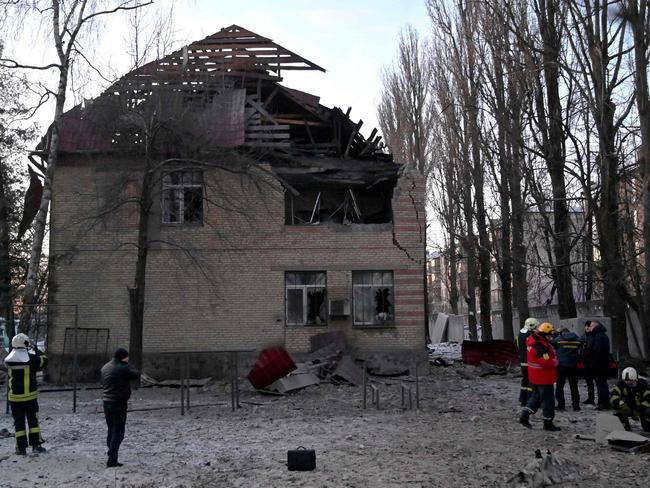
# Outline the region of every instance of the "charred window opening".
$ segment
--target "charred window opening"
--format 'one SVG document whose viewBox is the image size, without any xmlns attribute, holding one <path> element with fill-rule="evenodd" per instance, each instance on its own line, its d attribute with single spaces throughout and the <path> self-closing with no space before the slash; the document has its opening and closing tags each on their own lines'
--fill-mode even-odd
<svg viewBox="0 0 650 488">
<path fill-rule="evenodd" d="M 391 200 L 392 196 L 392 186 L 383 186 L 370 189 L 362 188 L 304 188 L 299 190 L 301 194 L 295 195 L 290 192 L 285 192 L 285 225 L 306 225 L 331 222 L 345 225 L 354 224 L 378 224 L 391 222 L 392 218 Z"/>
<path fill-rule="evenodd" d="M 201 224 L 203 220 L 203 173 L 199 170 L 181 170 L 168 173 L 163 176 L 162 183 L 162 213 L 163 223 L 172 224 Z"/>
<path fill-rule="evenodd" d="M 326 272 L 285 272 L 285 279 L 286 301 L 286 324 L 297 326 L 315 326 L 326 325 L 327 310 L 326 309 Z"/>
<path fill-rule="evenodd" d="M 352 276 L 353 286 L 354 326 L 385 326 L 394 324 L 394 302 L 393 275 L 392 271 L 354 271 Z"/>
</svg>

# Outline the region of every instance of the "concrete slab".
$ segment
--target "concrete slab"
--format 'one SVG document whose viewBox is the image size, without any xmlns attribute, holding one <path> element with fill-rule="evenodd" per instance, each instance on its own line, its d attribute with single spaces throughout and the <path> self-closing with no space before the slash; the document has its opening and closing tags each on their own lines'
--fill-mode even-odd
<svg viewBox="0 0 650 488">
<path fill-rule="evenodd" d="M 340 361 L 336 369 L 333 374 L 333 376 L 338 376 L 346 380 L 354 385 L 362 385 L 363 381 L 363 369 L 356 365 L 352 357 L 348 356 L 343 356 Z"/>
<path fill-rule="evenodd" d="M 292 374 L 284 377 L 269 385 L 268 389 L 277 391 L 281 393 L 285 393 L 307 387 L 308 386 L 320 384 L 319 378 L 314 373 L 299 373 L 297 374 Z"/>
<path fill-rule="evenodd" d="M 619 418 L 611 414 L 605 413 L 599 413 L 596 417 L 596 442 L 599 444 L 608 444 L 607 437 L 611 432 L 618 431 L 626 432 L 625 431 L 624 427 Z"/>
<path fill-rule="evenodd" d="M 434 324 L 429 323 L 429 337 L 432 344 L 442 343 L 446 338 L 447 332 L 447 328 L 449 320 L 449 315 L 442 313 L 438 313 L 436 320 Z"/>
</svg>

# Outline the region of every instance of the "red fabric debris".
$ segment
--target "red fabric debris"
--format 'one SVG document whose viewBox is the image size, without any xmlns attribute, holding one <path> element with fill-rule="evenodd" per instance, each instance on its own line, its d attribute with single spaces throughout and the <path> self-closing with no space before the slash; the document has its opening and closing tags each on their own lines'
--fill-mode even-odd
<svg viewBox="0 0 650 488">
<path fill-rule="evenodd" d="M 284 348 L 280 347 L 266 349 L 261 352 L 255 364 L 249 373 L 248 378 L 250 382 L 255 388 L 260 389 L 264 388 L 295 370 L 296 366 L 294 361 Z"/>
<path fill-rule="evenodd" d="M 519 360 L 516 346 L 514 341 L 497 340 L 483 342 L 463 341 L 462 346 L 462 358 L 463 362 L 468 364 L 477 365 L 483 362 L 497 366 L 506 366 L 508 363 L 512 365 L 519 365 Z"/>
</svg>

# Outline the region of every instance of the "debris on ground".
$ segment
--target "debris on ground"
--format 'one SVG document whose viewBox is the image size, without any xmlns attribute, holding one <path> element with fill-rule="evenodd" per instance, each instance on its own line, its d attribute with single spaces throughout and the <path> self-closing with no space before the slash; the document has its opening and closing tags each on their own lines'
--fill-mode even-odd
<svg viewBox="0 0 650 488">
<path fill-rule="evenodd" d="M 590 478 L 592 473 L 587 473 L 577 465 L 548 451 L 544 455 L 539 449 L 535 453 L 535 458 L 527 464 L 525 468 L 512 477 L 507 482 L 508 488 L 539 488 L 556 485 L 564 485 L 568 483 L 582 481 Z"/>
<path fill-rule="evenodd" d="M 441 343 L 434 343 L 427 345 L 428 351 L 429 363 L 439 366 L 447 366 L 453 364 L 453 363 L 462 361 L 462 348 L 460 343 L 454 342 L 443 342 Z"/>
<path fill-rule="evenodd" d="M 295 362 L 283 347 L 266 348 L 261 351 L 254 366 L 249 373 L 247 377 L 250 382 L 255 388 L 260 389 L 266 388 L 271 384 L 295 370 L 296 366 Z"/>
</svg>

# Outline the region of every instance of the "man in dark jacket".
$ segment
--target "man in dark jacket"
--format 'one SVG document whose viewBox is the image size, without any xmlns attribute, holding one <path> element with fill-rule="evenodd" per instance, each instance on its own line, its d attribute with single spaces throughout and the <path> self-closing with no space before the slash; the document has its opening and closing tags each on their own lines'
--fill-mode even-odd
<svg viewBox="0 0 650 488">
<path fill-rule="evenodd" d="M 557 410 L 565 410 L 564 384 L 568 380 L 570 388 L 572 405 L 574 411 L 580 411 L 580 400 L 578 386 L 578 376 L 577 365 L 579 358 L 579 352 L 582 343 L 577 335 L 566 328 L 563 328 L 558 336 L 552 341 L 552 345 L 555 347 L 559 363 L 558 370 L 558 377 L 555 389 L 555 397 L 557 401 Z"/>
<path fill-rule="evenodd" d="M 583 369 L 582 370 L 587 388 L 587 399 L 581 403 L 585 404 L 595 404 L 595 393 L 593 373 L 589 365 L 591 364 L 591 346 L 592 334 L 590 333 L 591 321 L 586 321 L 584 325 L 584 335 L 581 337 L 582 345 L 580 361 L 582 362 Z"/>
<path fill-rule="evenodd" d="M 108 456 L 107 467 L 118 467 L 123 465 L 118 462 L 118 454 L 120 445 L 124 437 L 127 414 L 128 400 L 131 394 L 130 381 L 140 377 L 140 373 L 128 365 L 128 352 L 122 348 L 118 348 L 115 352 L 112 360 L 105 364 L 101 370 L 101 379 L 103 390 L 103 405 L 108 432 L 107 437 Z"/>
<path fill-rule="evenodd" d="M 591 369 L 596 386 L 597 396 L 597 410 L 605 410 L 609 409 L 609 390 L 607 382 L 607 376 L 609 369 L 611 357 L 610 354 L 610 342 L 606 333 L 606 329 L 600 322 L 592 321 L 589 330 L 591 335 L 589 355 L 589 363 L 588 367 Z"/>
<path fill-rule="evenodd" d="M 529 383 L 528 373 L 527 350 L 526 340 L 538 326 L 539 322 L 536 318 L 530 317 L 525 320 L 524 327 L 520 330 L 517 338 L 516 339 L 516 344 L 518 351 L 522 376 L 519 398 L 520 405 L 525 408 L 528 398 L 532 393 L 533 390 Z"/>
<path fill-rule="evenodd" d="M 40 445 L 44 442 L 42 438 L 37 414 L 39 410 L 38 401 L 38 389 L 36 373 L 44 368 L 46 361 L 46 357 L 30 340 L 28 336 L 23 333 L 18 333 L 12 340 L 12 350 L 5 359 L 8 372 L 8 396 L 15 427 L 16 455 L 26 455 L 27 446 L 31 444 L 33 453 L 43 453 L 47 450 Z M 33 353 L 27 351 L 33 345 Z"/>
<path fill-rule="evenodd" d="M 614 387 L 611 394 L 611 405 L 614 415 L 618 416 L 623 424 L 626 430 L 631 430 L 629 420 L 631 418 L 635 420 L 640 420 L 642 428 L 645 432 L 650 432 L 650 387 L 646 381 L 638 377 L 637 371 L 633 367 L 628 367 L 623 370 L 620 381 Z"/>
</svg>

